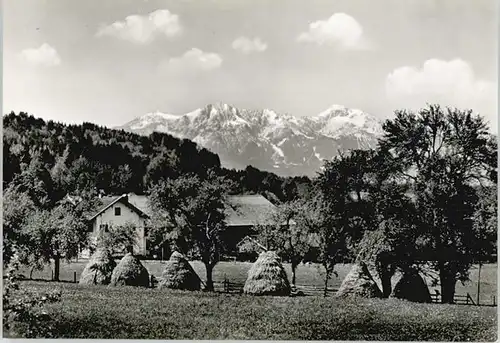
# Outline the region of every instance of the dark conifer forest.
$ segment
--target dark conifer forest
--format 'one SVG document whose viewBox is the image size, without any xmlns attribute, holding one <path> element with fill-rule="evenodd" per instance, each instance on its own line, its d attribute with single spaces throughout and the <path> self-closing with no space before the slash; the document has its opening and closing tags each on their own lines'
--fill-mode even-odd
<svg viewBox="0 0 500 343">
<path fill-rule="evenodd" d="M 164 133 L 154 133 L 148 136 L 142 136 L 121 130 L 115 130 L 90 123 L 84 123 L 80 125 L 69 125 L 51 121 L 45 121 L 23 112 L 17 114 L 13 113 L 3 116 L 3 184 L 4 190 L 11 182 L 20 183 L 23 178 L 28 192 L 42 192 L 48 203 L 54 203 L 69 193 L 99 191 L 108 194 L 120 194 L 130 192 L 141 194 L 147 193 L 149 188 L 162 179 L 175 178 L 180 175 L 195 174 L 203 180 L 211 170 L 231 181 L 233 193 L 258 193 L 266 195 L 271 201 L 280 202 L 291 200 L 308 190 L 311 182 L 308 177 L 283 177 L 248 166 L 245 170 L 230 170 L 222 167 L 218 156 L 187 139 L 179 139 Z M 34 181 L 26 183 L 26 177 Z M 33 185 L 40 185 L 39 189 Z"/>
</svg>

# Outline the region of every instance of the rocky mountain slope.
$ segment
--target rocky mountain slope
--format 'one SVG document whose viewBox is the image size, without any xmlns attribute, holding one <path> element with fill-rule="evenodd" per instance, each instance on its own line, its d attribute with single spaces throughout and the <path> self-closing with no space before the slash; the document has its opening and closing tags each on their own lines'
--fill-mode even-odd
<svg viewBox="0 0 500 343">
<path fill-rule="evenodd" d="M 377 139 L 382 133 L 381 122 L 373 116 L 362 111 L 335 105 L 314 116 L 300 117 L 277 113 L 270 109 L 258 110 L 239 109 L 229 104 L 212 104 L 183 115 L 177 115 L 155 112 L 139 117 L 117 128 L 141 134 L 149 134 L 154 131 L 165 132 L 177 137 L 189 139 L 218 154 L 224 167 L 241 169 L 249 165 L 284 176 L 291 175 L 304 175 L 313 176 L 321 167 L 324 159 L 330 159 L 341 151 L 351 149 L 363 149 L 375 147 Z"/>
</svg>

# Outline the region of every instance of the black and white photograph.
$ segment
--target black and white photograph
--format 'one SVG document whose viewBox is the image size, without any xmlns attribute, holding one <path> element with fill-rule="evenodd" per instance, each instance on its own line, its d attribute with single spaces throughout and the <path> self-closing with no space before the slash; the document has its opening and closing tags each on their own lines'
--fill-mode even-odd
<svg viewBox="0 0 500 343">
<path fill-rule="evenodd" d="M 495 342 L 498 337 L 498 55 L 500 4 L 494 0 L 3 0 L 2 5 L 2 180 L 3 338 L 253 341 L 430 341 Z"/>
</svg>

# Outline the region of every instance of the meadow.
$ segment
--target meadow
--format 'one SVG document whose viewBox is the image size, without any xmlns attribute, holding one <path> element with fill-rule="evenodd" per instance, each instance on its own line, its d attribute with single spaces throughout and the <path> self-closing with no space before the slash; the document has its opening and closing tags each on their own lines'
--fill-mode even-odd
<svg viewBox="0 0 500 343">
<path fill-rule="evenodd" d="M 253 263 L 247 262 L 220 262 L 214 267 L 213 276 L 216 286 L 222 287 L 221 285 L 226 277 L 230 282 L 243 284 L 246 279 L 248 271 Z M 481 274 L 480 297 L 481 304 L 492 304 L 493 298 L 497 296 L 497 264 L 487 264 L 482 266 Z M 323 268 L 316 264 L 300 264 L 297 269 L 297 285 L 323 287 L 324 283 Z M 468 292 L 476 302 L 477 294 L 478 269 L 475 265 L 470 271 L 470 281 L 463 283 L 457 281 L 456 290 L 456 294 L 466 295 Z M 65 263 L 61 264 L 61 270 L 60 281 L 73 281 L 75 271 L 77 280 L 78 280 L 88 260 L 81 260 L 77 262 Z M 351 268 L 351 264 L 340 264 L 335 267 L 338 276 L 333 275 L 328 284 L 329 288 L 337 289 Z M 161 261 L 146 260 L 142 262 L 148 270 L 148 272 L 156 277 L 161 277 L 164 265 Z M 35 270 L 32 274 L 33 279 L 51 280 L 51 270 L 50 266 L 46 266 L 43 270 L 39 271 Z M 201 262 L 193 261 L 191 263 L 193 267 L 202 280 L 206 279 L 204 266 Z M 431 280 L 427 279 L 426 281 L 431 292 L 435 290 L 439 290 L 439 286 L 432 286 Z M 291 269 L 289 264 L 285 263 L 284 266 L 288 276 L 291 280 Z M 31 270 L 24 268 L 21 272 L 28 278 Z M 400 276 L 396 275 L 392 281 L 394 286 Z M 498 303 L 498 298 L 494 300 Z"/>
<path fill-rule="evenodd" d="M 50 337 L 61 338 L 210 339 L 306 340 L 320 340 L 449 341 L 496 341 L 497 312 L 495 307 L 488 307 L 413 303 L 392 299 L 368 299 L 342 300 L 331 297 L 260 297 L 244 295 L 137 288 L 132 287 L 82 286 L 72 283 L 59 283 L 35 281 L 23 281 L 20 286 L 28 290 L 47 291 L 59 288 L 62 293 L 62 301 L 44 307 L 48 315 L 43 325 L 50 328 Z"/>
</svg>

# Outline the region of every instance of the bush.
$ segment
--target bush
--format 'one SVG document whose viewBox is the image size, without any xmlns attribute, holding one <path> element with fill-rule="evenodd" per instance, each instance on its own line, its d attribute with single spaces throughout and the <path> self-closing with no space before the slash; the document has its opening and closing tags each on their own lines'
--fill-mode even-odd
<svg viewBox="0 0 500 343">
<path fill-rule="evenodd" d="M 59 301 L 61 296 L 60 292 L 56 291 L 52 291 L 44 294 L 33 293 L 20 288 L 18 282 L 19 277 L 17 273 L 19 266 L 16 256 L 14 256 L 9 265 L 3 287 L 3 328 L 4 336 L 17 338 L 22 337 L 26 338 L 45 337 L 51 337 L 53 328 L 49 323 L 50 316 L 42 309 L 45 304 Z"/>
</svg>

